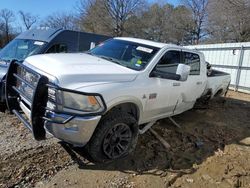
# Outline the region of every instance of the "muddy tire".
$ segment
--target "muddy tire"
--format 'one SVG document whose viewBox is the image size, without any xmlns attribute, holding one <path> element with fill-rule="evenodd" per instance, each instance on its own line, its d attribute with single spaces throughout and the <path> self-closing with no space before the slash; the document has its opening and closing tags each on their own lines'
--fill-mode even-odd
<svg viewBox="0 0 250 188">
<path fill-rule="evenodd" d="M 92 137 L 87 146 L 88 152 L 94 162 L 103 163 L 112 161 L 126 156 L 132 152 L 135 149 L 138 137 L 138 125 L 136 119 L 132 116 L 126 113 L 124 113 L 113 111 L 102 118 L 95 131 Z"/>
</svg>

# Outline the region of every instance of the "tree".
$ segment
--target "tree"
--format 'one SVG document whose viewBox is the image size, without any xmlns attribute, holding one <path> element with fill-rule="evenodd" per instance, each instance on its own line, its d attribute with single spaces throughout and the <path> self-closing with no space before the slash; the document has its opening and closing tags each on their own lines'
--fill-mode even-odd
<svg viewBox="0 0 250 188">
<path fill-rule="evenodd" d="M 194 21 L 192 16 L 192 12 L 184 6 L 180 5 L 181 6 L 178 6 L 173 10 L 171 18 L 171 25 L 167 27 L 171 28 L 170 27 L 172 28 L 171 35 L 172 33 L 172 38 L 171 42 L 176 43 L 174 44 L 179 44 L 183 45 L 192 44 L 193 40 L 193 35 Z"/>
<path fill-rule="evenodd" d="M 78 26 L 77 24 L 75 15 L 73 13 L 63 12 L 57 12 L 50 15 L 43 20 L 41 24 L 42 27 L 47 27 L 56 29 L 60 28 L 72 30 L 78 30 Z"/>
<path fill-rule="evenodd" d="M 0 21 L 0 48 L 2 48 L 2 47 L 4 44 L 3 45 L 4 41 L 2 40 L 3 38 L 4 24 L 4 23 Z"/>
<path fill-rule="evenodd" d="M 235 1 L 227 0 L 222 0 L 218 1 L 212 0 L 209 6 L 209 26 L 211 33 L 211 42 L 240 42 L 249 41 L 250 39 L 250 14 L 249 16 L 250 6 L 249 1 L 245 0 L 239 0 Z"/>
<path fill-rule="evenodd" d="M 11 28 L 11 24 L 14 20 L 15 18 L 14 13 L 10 10 L 6 9 L 2 9 L 1 11 L 0 9 L 0 20 L 2 23 L 3 30 L 3 34 L 5 38 L 5 39 L 4 43 L 8 43 L 11 39 L 11 35 L 10 32 Z"/>
<path fill-rule="evenodd" d="M 80 30 L 101 34 L 108 35 L 113 35 L 113 31 L 112 27 L 111 22 L 112 21 L 105 8 L 102 0 L 81 0 L 76 8 L 77 8 L 78 14 L 78 23 Z"/>
<path fill-rule="evenodd" d="M 131 17 L 136 14 L 136 12 L 143 10 L 141 6 L 144 0 L 86 0 L 81 0 L 78 6 L 78 9 L 80 17 L 79 22 L 81 26 L 84 30 L 89 30 L 93 32 L 117 36 L 122 36 L 126 30 L 125 26 L 129 19 Z"/>
<path fill-rule="evenodd" d="M 122 36 L 125 30 L 125 24 L 130 16 L 132 16 L 137 10 L 141 10 L 141 6 L 143 2 L 142 0 L 104 0 L 104 6 L 105 8 L 112 20 L 111 24 L 113 25 L 114 31 L 116 36 Z"/>
<path fill-rule="evenodd" d="M 191 41 L 193 24 L 191 11 L 184 6 L 181 5 L 176 7 L 172 5 L 167 3 L 163 4 L 155 3 L 148 7 L 149 8 L 141 13 L 136 15 L 129 18 L 125 26 L 126 30 L 125 35 L 137 37 L 161 42 L 183 44 L 189 44 Z"/>
<path fill-rule="evenodd" d="M 37 16 L 34 16 L 29 13 L 26 13 L 22 11 L 19 11 L 20 17 L 27 31 L 28 30 L 33 26 L 31 25 L 33 25 L 37 22 L 38 18 Z"/>
<path fill-rule="evenodd" d="M 142 22 L 143 20 L 146 27 L 144 30 L 146 37 L 147 38 L 156 41 L 165 42 L 170 42 L 171 28 L 168 28 L 171 22 L 171 16 L 174 8 L 173 6 L 169 4 L 165 4 L 162 6 L 158 4 L 152 4 L 154 5 L 150 6 L 149 10 L 144 13 L 141 19 Z"/>
<path fill-rule="evenodd" d="M 191 13 L 192 12 L 194 24 L 193 25 L 193 43 L 198 44 L 202 38 L 208 35 L 208 33 L 206 29 L 206 25 L 208 13 L 207 10 L 208 4 L 208 0 L 183 0 L 185 6 L 190 9 Z"/>
</svg>

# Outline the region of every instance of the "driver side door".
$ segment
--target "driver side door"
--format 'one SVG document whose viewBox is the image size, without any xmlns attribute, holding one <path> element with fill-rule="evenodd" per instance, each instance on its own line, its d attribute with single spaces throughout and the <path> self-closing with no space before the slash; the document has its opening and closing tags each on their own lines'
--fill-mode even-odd
<svg viewBox="0 0 250 188">
<path fill-rule="evenodd" d="M 148 79 L 149 86 L 147 96 L 147 100 L 145 105 L 145 109 L 144 118 L 150 120 L 154 119 L 158 119 L 172 115 L 175 109 L 182 92 L 184 88 L 183 86 L 183 82 L 176 80 L 176 71 L 178 66 L 181 62 L 181 50 L 169 50 L 164 54 L 154 68 L 150 75 Z M 167 75 L 168 79 L 164 76 L 157 76 L 153 75 L 154 69 L 161 73 L 161 75 Z"/>
</svg>

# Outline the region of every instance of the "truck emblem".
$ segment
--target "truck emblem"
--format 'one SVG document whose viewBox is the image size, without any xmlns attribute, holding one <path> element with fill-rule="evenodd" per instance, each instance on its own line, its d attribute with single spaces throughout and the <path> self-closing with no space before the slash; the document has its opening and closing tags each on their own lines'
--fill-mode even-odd
<svg viewBox="0 0 250 188">
<path fill-rule="evenodd" d="M 144 94 L 142 98 L 142 99 L 146 99 L 147 98 L 145 94 Z"/>
</svg>

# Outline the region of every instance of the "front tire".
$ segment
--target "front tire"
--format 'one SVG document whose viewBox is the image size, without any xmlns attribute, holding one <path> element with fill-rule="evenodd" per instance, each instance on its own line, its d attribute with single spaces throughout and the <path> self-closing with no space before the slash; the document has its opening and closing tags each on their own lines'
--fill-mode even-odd
<svg viewBox="0 0 250 188">
<path fill-rule="evenodd" d="M 131 153 L 135 148 L 137 142 L 138 136 L 138 125 L 136 119 L 132 116 L 127 113 L 123 113 L 114 111 L 106 115 L 100 122 L 87 146 L 90 155 L 92 159 L 96 162 L 107 162 L 124 157 Z"/>
</svg>

